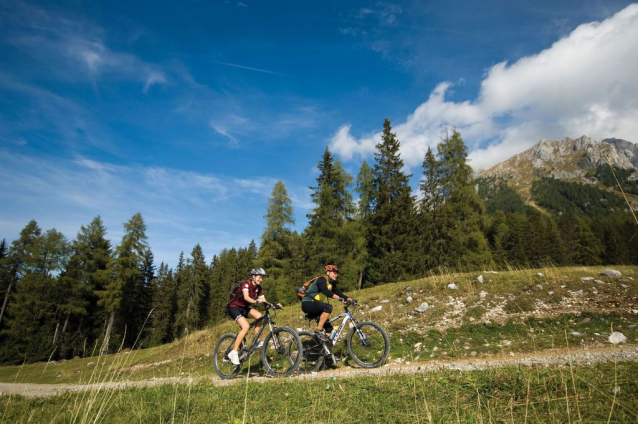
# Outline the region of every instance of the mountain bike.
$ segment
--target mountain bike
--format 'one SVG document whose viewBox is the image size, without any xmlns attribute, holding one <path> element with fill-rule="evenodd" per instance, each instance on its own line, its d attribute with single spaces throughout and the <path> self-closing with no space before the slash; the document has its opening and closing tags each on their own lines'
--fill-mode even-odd
<svg viewBox="0 0 638 424">
<path fill-rule="evenodd" d="M 252 322 L 248 333 L 242 342 L 239 354 L 240 365 L 232 364 L 228 356 L 234 345 L 237 334 L 225 334 L 220 337 L 214 349 L 213 360 L 214 369 L 221 379 L 230 379 L 236 377 L 243 365 L 253 353 L 260 350 L 262 362 L 267 374 L 274 376 L 289 376 L 296 371 L 301 361 L 301 354 L 302 346 L 301 341 L 297 333 L 289 327 L 277 327 L 269 310 L 280 309 L 277 305 L 269 303 L 263 303 L 266 312 L 259 318 Z M 262 347 L 259 343 L 259 339 L 267 326 L 270 331 L 264 339 Z M 258 323 L 263 321 L 263 324 L 256 335 L 253 330 Z"/>
<path fill-rule="evenodd" d="M 338 320 L 343 319 L 338 328 L 325 343 L 318 335 L 307 331 L 300 331 L 299 335 L 303 346 L 303 357 L 299 368 L 300 372 L 311 372 L 318 371 L 325 363 L 325 359 L 331 359 L 334 365 L 338 362 L 333 353 L 332 349 L 339 339 L 346 325 L 351 321 L 352 330 L 347 334 L 346 341 L 349 356 L 358 365 L 364 368 L 374 368 L 383 365 L 388 358 L 390 345 L 388 336 L 378 324 L 369 321 L 363 322 L 358 322 L 350 310 L 359 305 L 355 301 L 344 303 L 344 313 L 330 320 L 331 324 Z M 318 323 L 319 317 L 306 314 L 305 318 Z"/>
</svg>

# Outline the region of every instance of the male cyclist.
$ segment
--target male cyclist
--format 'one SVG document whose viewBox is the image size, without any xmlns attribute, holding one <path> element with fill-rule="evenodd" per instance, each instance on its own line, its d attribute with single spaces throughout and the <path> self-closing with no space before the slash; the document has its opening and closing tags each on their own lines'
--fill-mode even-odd
<svg viewBox="0 0 638 424">
<path fill-rule="evenodd" d="M 316 329 L 317 336 L 323 341 L 327 341 L 332 331 L 333 327 L 328 321 L 333 308 L 328 302 L 328 299 L 336 299 L 345 302 L 353 300 L 337 288 L 337 282 L 339 274 L 339 270 L 337 266 L 333 265 L 325 265 L 325 276 L 320 277 L 309 286 L 302 301 L 302 311 L 311 316 L 319 316 L 319 320 Z"/>
<path fill-rule="evenodd" d="M 243 281 L 238 291 L 228 306 L 228 313 L 233 320 L 238 323 L 241 329 L 236 338 L 234 344 L 233 349 L 228 356 L 232 364 L 236 365 L 240 364 L 238 353 L 242 342 L 248 331 L 250 326 L 247 319 L 248 316 L 257 319 L 261 318 L 262 314 L 250 306 L 255 304 L 267 302 L 262 289 L 261 284 L 267 272 L 262 268 L 255 268 L 250 271 L 251 280 Z M 255 328 L 255 335 L 259 332 L 262 322 L 258 322 Z M 264 342 L 260 341 L 256 348 L 262 347 Z M 280 303 L 276 305 L 282 307 Z"/>
</svg>

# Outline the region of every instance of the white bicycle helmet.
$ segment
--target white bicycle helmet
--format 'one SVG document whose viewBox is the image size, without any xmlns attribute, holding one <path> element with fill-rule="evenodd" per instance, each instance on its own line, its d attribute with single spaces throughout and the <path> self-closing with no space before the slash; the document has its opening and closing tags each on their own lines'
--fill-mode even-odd
<svg viewBox="0 0 638 424">
<path fill-rule="evenodd" d="M 267 275 L 264 269 L 262 268 L 254 268 L 250 271 L 250 275 L 260 275 L 264 277 L 267 276 Z"/>
</svg>

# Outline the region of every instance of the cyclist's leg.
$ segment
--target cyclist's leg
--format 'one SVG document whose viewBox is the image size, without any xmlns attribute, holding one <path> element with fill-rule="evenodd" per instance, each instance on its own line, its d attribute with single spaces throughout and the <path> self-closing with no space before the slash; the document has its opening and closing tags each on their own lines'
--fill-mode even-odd
<svg viewBox="0 0 638 424">
<path fill-rule="evenodd" d="M 235 318 L 235 320 L 241 328 L 236 338 L 234 343 L 233 350 L 238 352 L 240 348 L 242 342 L 246 335 L 249 330 L 250 326 L 245 316 L 246 312 L 245 312 Z"/>
<path fill-rule="evenodd" d="M 263 314 L 255 309 L 251 308 L 248 313 L 250 316 L 256 320 L 262 317 Z M 263 321 L 259 321 L 255 326 L 255 336 L 256 336 L 261 328 Z"/>
<path fill-rule="evenodd" d="M 332 306 L 329 304 L 317 301 L 310 302 L 302 302 L 302 311 L 310 315 L 319 316 L 319 321 L 316 327 L 317 331 L 326 331 L 324 327 L 325 327 L 328 320 L 332 311 Z"/>
</svg>

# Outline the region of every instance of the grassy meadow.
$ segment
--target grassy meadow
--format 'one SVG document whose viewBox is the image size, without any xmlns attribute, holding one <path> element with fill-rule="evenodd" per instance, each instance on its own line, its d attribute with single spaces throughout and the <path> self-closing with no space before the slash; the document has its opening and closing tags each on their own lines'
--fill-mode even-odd
<svg viewBox="0 0 638 424">
<path fill-rule="evenodd" d="M 220 387 L 211 365 L 211 352 L 219 335 L 237 330 L 230 321 L 164 346 L 64 361 L 0 367 L 0 381 L 12 383 L 83 384 L 179 377 L 183 383 L 117 390 L 104 388 L 43 399 L 26 399 L 19 396 L 0 396 L 0 422 L 265 422 L 274 421 L 291 422 L 638 422 L 638 364 L 629 362 L 528 367 L 509 366 L 479 371 L 430 371 L 407 375 L 390 375 L 381 369 L 380 375 L 348 379 L 337 376 L 324 379 L 275 379 L 257 383 L 251 376 L 263 374 L 257 354 L 252 357 L 250 370 L 245 366 L 235 384 Z M 638 339 L 638 267 L 613 267 L 623 273 L 620 279 L 600 275 L 605 267 L 578 267 L 511 270 L 503 272 L 445 272 L 414 281 L 384 285 L 352 293 L 361 303 L 354 313 L 360 321 L 373 320 L 386 329 L 391 340 L 389 365 L 499 358 L 570 349 L 615 348 L 606 340 L 612 331 L 621 331 L 627 338 L 626 345 L 635 346 Z M 308 328 L 297 303 L 277 312 L 276 323 L 297 329 Z M 346 357 L 344 338 L 334 349 L 339 356 Z M 414 310 L 425 301 L 429 307 L 423 314 Z M 346 359 L 338 368 L 356 366 Z M 382 310 L 370 312 L 379 305 Z"/>
</svg>

